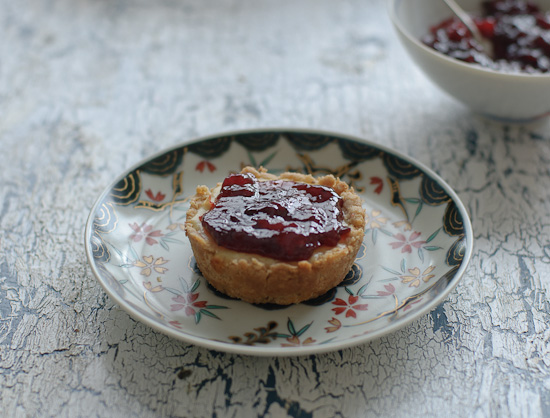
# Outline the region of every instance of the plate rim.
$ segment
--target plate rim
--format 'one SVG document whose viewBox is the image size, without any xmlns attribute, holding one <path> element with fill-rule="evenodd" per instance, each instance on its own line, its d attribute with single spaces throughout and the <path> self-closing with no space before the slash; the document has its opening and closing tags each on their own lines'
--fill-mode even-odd
<svg viewBox="0 0 550 418">
<path fill-rule="evenodd" d="M 263 357 L 267 356 L 288 357 L 327 353 L 371 342 L 405 327 L 431 311 L 447 299 L 449 294 L 454 290 L 462 278 L 471 260 L 474 245 L 473 232 L 470 216 L 463 202 L 453 188 L 433 170 L 421 162 L 395 149 L 355 135 L 328 130 L 290 127 L 263 127 L 257 128 L 229 130 L 207 135 L 194 137 L 149 155 L 123 171 L 103 189 L 92 205 L 85 225 L 84 242 L 87 261 L 95 278 L 115 303 L 133 318 L 157 331 L 169 336 L 177 340 L 219 352 Z M 206 141 L 214 138 L 259 133 L 282 133 L 293 132 L 304 134 L 324 135 L 349 140 L 374 147 L 386 153 L 403 159 L 430 176 L 449 194 L 463 218 L 466 243 L 466 249 L 462 263 L 445 289 L 427 304 L 388 326 L 370 333 L 342 341 L 313 346 L 291 347 L 273 347 L 240 345 L 221 341 L 216 341 L 180 332 L 162 324 L 142 314 L 110 288 L 95 265 L 90 243 L 92 227 L 95 213 L 111 189 L 121 180 L 131 172 L 160 156 L 189 145 Z"/>
</svg>

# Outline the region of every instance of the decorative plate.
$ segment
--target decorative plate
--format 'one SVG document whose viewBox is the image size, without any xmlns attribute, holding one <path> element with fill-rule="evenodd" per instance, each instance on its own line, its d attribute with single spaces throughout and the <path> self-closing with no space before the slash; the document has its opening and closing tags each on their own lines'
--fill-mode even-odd
<svg viewBox="0 0 550 418">
<path fill-rule="evenodd" d="M 431 170 L 401 154 L 358 138 L 318 131 L 273 129 L 236 132 L 202 138 L 160 153 L 141 163 L 121 176 L 105 190 L 94 206 L 87 222 L 85 241 L 88 260 L 96 277 L 109 295 L 132 316 L 159 331 L 183 341 L 219 351 L 256 355 L 298 355 L 325 352 L 363 343 L 399 329 L 433 309 L 444 300 L 462 276 L 471 256 L 473 246 L 471 225 L 466 210 L 452 189 Z M 352 269 L 340 285 L 317 299 L 291 306 L 254 305 L 229 298 L 210 287 L 197 268 L 184 228 L 185 215 L 197 185 L 213 186 L 232 172 L 239 171 L 244 165 L 265 166 L 270 172 L 297 171 L 317 176 L 330 173 L 351 184 L 362 197 L 367 215 L 367 226 L 362 248 Z"/>
</svg>

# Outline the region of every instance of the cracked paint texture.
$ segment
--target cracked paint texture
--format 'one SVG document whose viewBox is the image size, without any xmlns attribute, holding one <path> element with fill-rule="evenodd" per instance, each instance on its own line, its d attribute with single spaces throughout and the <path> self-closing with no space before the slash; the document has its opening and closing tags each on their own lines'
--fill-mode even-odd
<svg viewBox="0 0 550 418">
<path fill-rule="evenodd" d="M 544 417 L 550 415 L 550 237 L 550 132 L 547 120 L 535 125 L 504 125 L 481 119 L 440 92 L 413 66 L 392 32 L 383 0 L 310 1 L 222 0 L 217 2 L 176 0 L 23 0 L 0 2 L 0 141 L 3 153 L 0 188 L 0 404 L 1 416 L 102 417 L 328 417 L 409 416 Z M 118 174 L 150 154 L 193 137 L 222 131 L 265 126 L 299 126 L 351 133 L 397 149 L 433 168 L 456 190 L 471 214 L 475 238 L 474 256 L 464 278 L 444 303 L 406 328 L 368 344 L 321 355 L 292 358 L 258 358 L 218 353 L 178 342 L 135 321 L 111 301 L 94 278 L 86 262 L 83 243 L 84 223 L 96 198 Z"/>
</svg>

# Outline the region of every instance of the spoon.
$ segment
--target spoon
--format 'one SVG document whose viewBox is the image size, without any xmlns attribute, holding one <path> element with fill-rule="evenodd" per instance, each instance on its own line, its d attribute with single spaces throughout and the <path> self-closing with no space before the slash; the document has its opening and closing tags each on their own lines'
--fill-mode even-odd
<svg viewBox="0 0 550 418">
<path fill-rule="evenodd" d="M 464 11 L 465 10 L 454 1 L 456 0 L 443 0 L 452 11 L 458 18 L 466 27 L 472 35 L 475 40 L 481 45 L 485 53 L 491 58 L 493 54 L 492 45 L 490 41 L 482 35 L 477 26 L 469 14 Z"/>
</svg>

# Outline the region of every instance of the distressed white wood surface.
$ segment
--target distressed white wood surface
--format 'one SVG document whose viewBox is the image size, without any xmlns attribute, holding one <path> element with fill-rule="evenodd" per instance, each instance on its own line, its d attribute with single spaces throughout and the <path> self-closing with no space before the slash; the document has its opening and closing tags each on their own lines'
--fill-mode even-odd
<svg viewBox="0 0 550 418">
<path fill-rule="evenodd" d="M 0 139 L 2 160 L 0 175 L 0 415 L 10 417 L 129 417 L 324 417 L 411 416 L 550 417 L 550 288 L 550 122 L 524 126 L 508 126 L 480 119 L 433 87 L 404 54 L 387 19 L 384 1 L 378 0 L 0 0 Z M 94 200 L 115 176 L 150 154 L 189 138 L 227 130 L 271 126 L 312 127 L 358 135 L 400 150 L 433 168 L 454 187 L 471 212 L 476 239 L 475 254 L 465 277 L 446 302 L 405 329 L 371 343 L 325 355 L 276 359 L 247 357 L 218 353 L 177 342 L 133 320 L 108 298 L 87 267 L 83 246 L 83 226 Z"/>
</svg>

